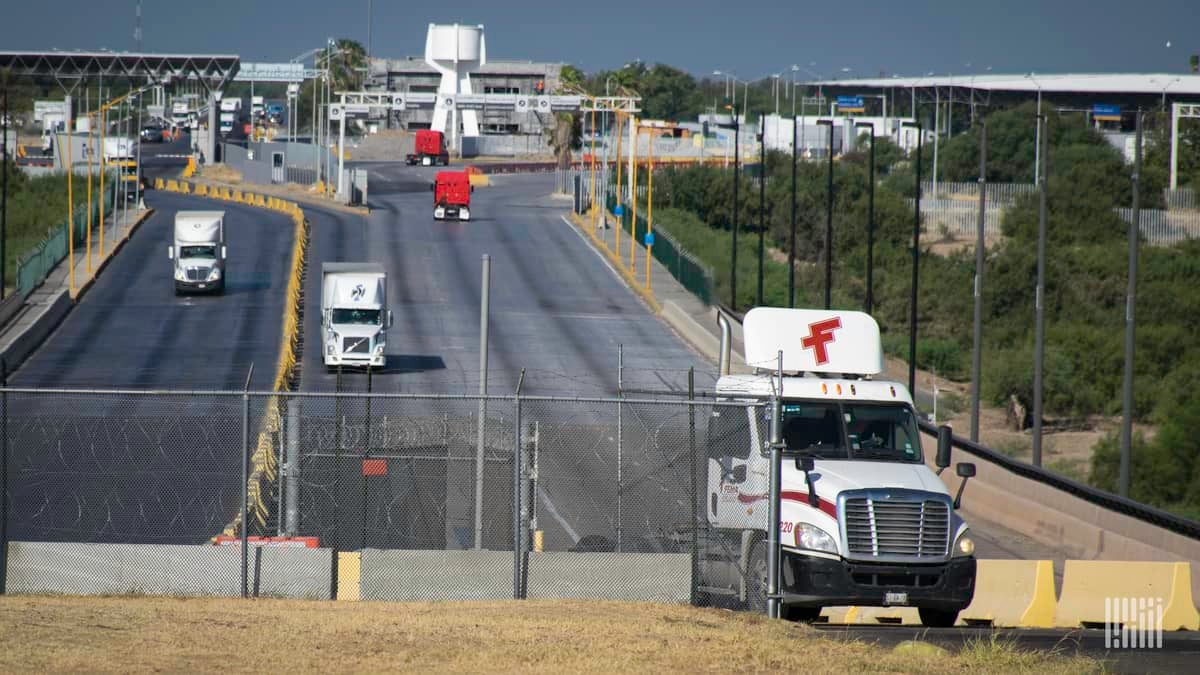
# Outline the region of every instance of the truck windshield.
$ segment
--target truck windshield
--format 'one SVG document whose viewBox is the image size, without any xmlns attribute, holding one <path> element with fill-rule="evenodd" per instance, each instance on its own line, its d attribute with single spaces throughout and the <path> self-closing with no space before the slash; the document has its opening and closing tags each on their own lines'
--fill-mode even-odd
<svg viewBox="0 0 1200 675">
<path fill-rule="evenodd" d="M 216 259 L 216 247 L 213 245 L 193 245 L 191 246 L 181 246 L 179 257 L 184 258 Z"/>
<path fill-rule="evenodd" d="M 909 406 L 885 404 L 861 404 L 789 401 L 783 404 L 782 436 L 789 451 L 805 453 L 826 459 L 853 459 L 916 462 L 922 461 L 920 441 L 914 417 Z"/>
<path fill-rule="evenodd" d="M 341 324 L 380 325 L 380 321 L 382 313 L 380 310 L 354 309 L 332 309 L 332 323 Z"/>
</svg>

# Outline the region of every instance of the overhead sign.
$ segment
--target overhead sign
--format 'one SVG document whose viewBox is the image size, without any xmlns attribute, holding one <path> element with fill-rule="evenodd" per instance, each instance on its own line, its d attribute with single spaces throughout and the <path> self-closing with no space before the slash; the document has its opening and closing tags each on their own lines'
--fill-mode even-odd
<svg viewBox="0 0 1200 675">
<path fill-rule="evenodd" d="M 236 81 L 279 82 L 302 82 L 310 72 L 305 69 L 303 63 L 264 63 L 242 62 L 234 79 Z"/>
<path fill-rule="evenodd" d="M 1094 104 L 1092 113 L 1095 120 L 1102 121 L 1121 121 L 1121 109 L 1119 105 L 1107 104 Z"/>
<path fill-rule="evenodd" d="M 837 107 L 840 112 L 860 113 L 865 112 L 865 106 L 863 97 L 859 96 L 837 96 Z"/>
</svg>

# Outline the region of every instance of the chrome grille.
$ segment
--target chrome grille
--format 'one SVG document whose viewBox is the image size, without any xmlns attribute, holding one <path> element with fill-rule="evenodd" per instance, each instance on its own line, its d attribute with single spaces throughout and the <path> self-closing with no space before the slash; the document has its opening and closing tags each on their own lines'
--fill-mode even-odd
<svg viewBox="0 0 1200 675">
<path fill-rule="evenodd" d="M 848 554 L 853 557 L 944 558 L 948 553 L 950 509 L 945 501 L 927 499 L 923 500 L 879 499 L 868 496 L 846 498 L 844 508 L 845 534 Z"/>
<path fill-rule="evenodd" d="M 190 267 L 186 269 L 186 277 L 188 281 L 206 281 L 209 274 L 209 269 L 198 267 Z"/>
<path fill-rule="evenodd" d="M 343 353 L 361 353 L 365 354 L 370 352 L 370 339 L 365 337 L 356 337 L 352 338 L 343 338 Z"/>
</svg>

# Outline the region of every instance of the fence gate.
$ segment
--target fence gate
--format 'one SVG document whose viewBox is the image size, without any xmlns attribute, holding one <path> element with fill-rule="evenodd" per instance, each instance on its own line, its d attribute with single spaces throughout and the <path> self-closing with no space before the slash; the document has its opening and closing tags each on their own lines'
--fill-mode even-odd
<svg viewBox="0 0 1200 675">
<path fill-rule="evenodd" d="M 285 154 L 282 152 L 272 152 L 271 179 L 273 184 L 282 184 L 286 182 L 285 169 Z"/>
</svg>

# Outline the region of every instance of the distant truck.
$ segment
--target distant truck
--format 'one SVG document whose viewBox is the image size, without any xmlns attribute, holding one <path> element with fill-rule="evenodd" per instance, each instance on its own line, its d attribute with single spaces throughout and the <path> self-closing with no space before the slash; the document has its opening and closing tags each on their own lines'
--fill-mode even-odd
<svg viewBox="0 0 1200 675">
<path fill-rule="evenodd" d="M 276 103 L 267 105 L 266 113 L 267 121 L 272 124 L 279 125 L 283 123 L 284 107 L 283 105 Z"/>
<path fill-rule="evenodd" d="M 415 135 L 414 153 L 406 155 L 406 164 L 411 165 L 420 164 L 424 166 L 428 166 L 440 164 L 444 166 L 449 165 L 449 155 L 445 143 L 444 135 L 441 131 L 429 130 L 416 130 Z"/>
<path fill-rule="evenodd" d="M 261 96 L 251 96 L 251 108 L 250 110 L 252 119 L 257 120 L 265 116 L 265 97 Z"/>
<path fill-rule="evenodd" d="M 125 194 L 128 198 L 133 199 L 138 195 L 141 177 L 138 167 L 136 149 L 131 139 L 120 137 L 105 137 L 103 145 L 103 159 L 104 165 L 107 169 L 116 171 Z"/>
<path fill-rule="evenodd" d="M 470 221 L 470 197 L 474 187 L 470 185 L 469 174 L 461 171 L 440 171 L 436 174 L 434 183 L 430 186 L 434 194 L 434 220 L 449 220 Z"/>
<path fill-rule="evenodd" d="M 321 322 L 324 365 L 331 369 L 342 366 L 383 368 L 385 364 L 386 330 L 392 326 L 393 316 L 386 303 L 386 273 L 382 265 L 377 263 L 323 263 L 322 268 L 322 291 Z"/>
<path fill-rule="evenodd" d="M 225 98 L 220 103 L 219 128 L 220 134 L 227 136 L 240 136 L 244 134 L 244 130 L 240 122 L 242 106 L 242 100 L 239 98 Z"/>
<path fill-rule="evenodd" d="M 225 262 L 227 255 L 223 225 L 225 211 L 177 211 L 175 219 L 174 240 L 168 251 L 168 258 L 174 261 L 174 284 L 176 294 L 187 292 L 223 292 L 225 287 Z"/>
</svg>

